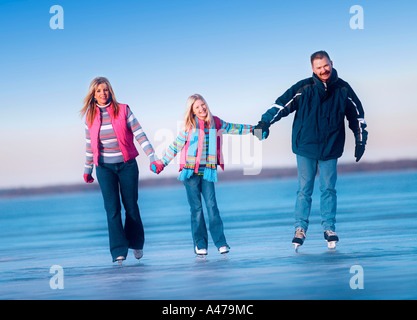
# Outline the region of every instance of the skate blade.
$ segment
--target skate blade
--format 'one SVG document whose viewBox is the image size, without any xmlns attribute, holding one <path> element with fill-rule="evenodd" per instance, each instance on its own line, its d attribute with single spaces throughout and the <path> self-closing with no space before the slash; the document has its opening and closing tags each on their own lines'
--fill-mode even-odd
<svg viewBox="0 0 417 320">
<path fill-rule="evenodd" d="M 196 258 L 202 260 L 206 260 L 207 255 L 196 254 Z"/>
<path fill-rule="evenodd" d="M 328 249 L 332 249 L 332 250 L 336 248 L 336 241 L 331 241 L 329 242 L 328 243 Z"/>
<path fill-rule="evenodd" d="M 299 247 L 302 245 L 295 243 L 294 244 L 294 248 L 296 253 L 298 253 Z"/>
</svg>

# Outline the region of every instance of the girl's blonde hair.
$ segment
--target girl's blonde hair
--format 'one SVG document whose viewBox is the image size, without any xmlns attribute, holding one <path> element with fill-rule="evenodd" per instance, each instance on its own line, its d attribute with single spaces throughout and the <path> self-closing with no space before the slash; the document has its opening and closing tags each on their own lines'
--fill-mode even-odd
<svg viewBox="0 0 417 320">
<path fill-rule="evenodd" d="M 119 110 L 119 104 L 116 100 L 112 87 L 108 79 L 104 77 L 95 77 L 90 84 L 89 91 L 87 95 L 84 100 L 84 105 L 80 112 L 81 117 L 86 116 L 86 122 L 90 125 L 92 124 L 94 119 L 96 115 L 96 102 L 94 97 L 98 86 L 101 84 L 106 84 L 110 94 L 109 102 L 113 103 L 112 104 L 113 112 L 115 117 L 117 117 Z"/>
<path fill-rule="evenodd" d="M 184 117 L 184 122 L 185 130 L 188 131 L 192 129 L 197 127 L 197 125 L 194 112 L 193 111 L 193 106 L 196 101 L 199 100 L 203 101 L 206 106 L 207 110 L 207 114 L 206 119 L 203 120 L 208 124 L 209 129 L 210 128 L 214 128 L 215 126 L 214 122 L 213 117 L 206 101 L 200 94 L 194 94 L 189 97 L 188 97 L 186 105 L 186 111 Z"/>
</svg>

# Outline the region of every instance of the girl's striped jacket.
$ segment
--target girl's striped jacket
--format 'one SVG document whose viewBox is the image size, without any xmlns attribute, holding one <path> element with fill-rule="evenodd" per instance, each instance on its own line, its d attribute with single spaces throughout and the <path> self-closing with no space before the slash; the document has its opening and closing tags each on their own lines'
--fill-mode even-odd
<svg viewBox="0 0 417 320">
<path fill-rule="evenodd" d="M 242 135 L 251 133 L 255 127 L 251 125 L 239 124 L 230 123 L 216 117 L 214 117 L 216 124 L 217 136 L 221 136 L 222 133 L 229 134 Z M 169 146 L 167 150 L 163 156 L 161 160 L 166 167 L 175 157 L 176 157 L 178 153 L 182 151 L 187 142 L 189 132 L 183 130 L 179 132 L 177 137 Z M 205 135 L 199 168 L 199 173 L 203 173 L 207 162 L 207 158 L 209 142 L 209 128 L 205 128 Z M 221 139 L 218 138 L 217 144 L 218 142 L 217 150 L 221 153 Z M 223 165 L 220 160 L 218 164 Z M 182 168 L 180 166 L 180 171 Z M 220 146 L 219 143 L 219 139 L 220 141 Z M 218 156 L 221 158 L 221 155 Z"/>
</svg>

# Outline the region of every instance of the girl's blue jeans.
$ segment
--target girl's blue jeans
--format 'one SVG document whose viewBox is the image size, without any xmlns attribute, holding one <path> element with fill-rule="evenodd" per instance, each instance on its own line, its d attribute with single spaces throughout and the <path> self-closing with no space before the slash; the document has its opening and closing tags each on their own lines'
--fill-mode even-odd
<svg viewBox="0 0 417 320">
<path fill-rule="evenodd" d="M 215 193 L 215 188 L 214 183 L 204 180 L 202 175 L 194 175 L 184 181 L 191 214 L 191 228 L 194 245 L 199 249 L 207 249 L 208 245 L 208 235 L 204 216 L 201 196 L 203 196 L 207 210 L 209 221 L 209 228 L 212 239 L 216 247 L 219 248 L 223 246 L 228 246 L 225 238 L 222 219 L 221 219 L 218 208 Z"/>
<path fill-rule="evenodd" d="M 110 251 L 114 262 L 118 256 L 127 256 L 128 248 L 137 249 L 143 249 L 144 241 L 144 230 L 140 215 L 138 204 L 138 186 L 139 172 L 136 160 L 134 159 L 124 163 L 117 163 L 113 164 L 101 163 L 96 169 L 97 177 L 101 190 L 107 215 Z M 125 210 L 125 222 L 123 227 L 122 218 L 120 197 Z"/>
<path fill-rule="evenodd" d="M 335 188 L 337 177 L 337 159 L 323 161 L 312 159 L 297 155 L 297 162 L 299 186 L 296 202 L 295 211 L 295 228 L 301 227 L 307 232 L 311 208 L 315 177 L 317 173 L 317 168 L 319 171 L 319 178 L 321 195 L 320 200 L 320 207 L 323 231 L 330 230 L 335 231 L 336 214 L 337 204 L 337 197 Z"/>
</svg>

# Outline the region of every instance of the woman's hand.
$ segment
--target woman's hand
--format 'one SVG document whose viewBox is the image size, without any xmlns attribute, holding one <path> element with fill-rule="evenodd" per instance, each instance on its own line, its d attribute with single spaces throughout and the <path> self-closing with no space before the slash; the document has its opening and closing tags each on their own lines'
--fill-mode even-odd
<svg viewBox="0 0 417 320">
<path fill-rule="evenodd" d="M 93 183 L 94 181 L 94 179 L 91 174 L 84 174 L 84 176 L 83 176 L 86 183 Z"/>
<path fill-rule="evenodd" d="M 161 160 L 159 160 L 152 162 L 150 165 L 150 170 L 155 173 L 158 174 L 163 171 L 164 167 L 165 167 Z"/>
</svg>

